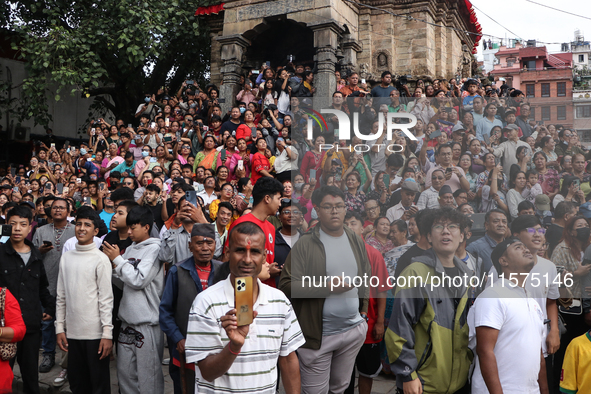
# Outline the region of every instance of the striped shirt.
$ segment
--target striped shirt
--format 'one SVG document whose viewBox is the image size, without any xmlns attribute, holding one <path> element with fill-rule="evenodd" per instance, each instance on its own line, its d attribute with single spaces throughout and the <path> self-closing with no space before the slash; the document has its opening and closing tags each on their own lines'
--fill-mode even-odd
<svg viewBox="0 0 591 394">
<path fill-rule="evenodd" d="M 196 393 L 265 393 L 274 394 L 277 383 L 277 362 L 279 356 L 287 356 L 306 342 L 290 302 L 283 292 L 263 284 L 258 279 L 259 295 L 253 309 L 259 313 L 249 328 L 249 333 L 239 354 L 230 368 L 225 374 L 211 382 L 204 380 L 196 367 Z M 220 320 L 229 310 L 234 308 L 234 289 L 229 277 L 197 295 L 190 311 L 186 343 L 187 363 L 197 363 L 211 355 L 219 353 L 230 342 Z"/>
</svg>

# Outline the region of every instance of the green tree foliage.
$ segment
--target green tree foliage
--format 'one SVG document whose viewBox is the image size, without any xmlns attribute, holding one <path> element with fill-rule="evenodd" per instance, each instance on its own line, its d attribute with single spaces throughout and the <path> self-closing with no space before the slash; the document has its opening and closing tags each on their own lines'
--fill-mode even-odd
<svg viewBox="0 0 591 394">
<path fill-rule="evenodd" d="M 45 92 L 50 93 L 57 102 L 65 94 L 78 94 L 94 100 L 92 108 L 99 111 L 109 110 L 128 122 L 133 118 L 135 110 L 147 92 L 154 93 L 162 86 L 178 87 L 187 77 L 204 82 L 209 71 L 210 42 L 205 19 L 193 15 L 198 7 L 218 3 L 214 0 L 79 0 L 73 1 L 61 0 L 23 1 L 1 0 L 10 12 L 0 14 L 0 20 L 17 36 L 12 45 L 26 62 L 28 76 L 22 85 L 22 96 L 15 109 L 20 121 L 33 118 L 36 124 L 46 125 L 51 121 Z"/>
</svg>

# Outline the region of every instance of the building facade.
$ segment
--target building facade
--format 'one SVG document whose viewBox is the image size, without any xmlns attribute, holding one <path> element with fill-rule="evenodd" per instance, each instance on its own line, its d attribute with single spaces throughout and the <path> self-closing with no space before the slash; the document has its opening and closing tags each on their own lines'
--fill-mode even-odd
<svg viewBox="0 0 591 394">
<path fill-rule="evenodd" d="M 566 127 L 573 127 L 573 108 L 572 99 L 573 87 L 572 58 L 570 53 L 549 54 L 545 46 L 535 46 L 535 43 L 525 46 L 517 42 L 513 48 L 501 46 L 496 54 L 498 62 L 490 73 L 494 78 L 501 77 L 506 79 L 508 86 L 521 90 L 532 105 L 532 116 L 535 120 L 544 124 L 560 124 Z"/>
<path fill-rule="evenodd" d="M 285 66 L 289 60 L 311 66 L 315 71 L 315 97 L 329 98 L 336 89 L 335 70 L 356 71 L 368 81 L 378 81 L 382 72 L 388 70 L 398 75 L 411 75 L 418 78 L 429 77 L 451 78 L 470 70 L 473 50 L 479 39 L 480 28 L 470 2 L 466 0 L 370 0 L 363 2 L 374 8 L 369 8 L 350 0 L 229 0 L 207 17 L 211 30 L 211 82 L 221 87 L 221 95 L 227 97 L 238 93 L 240 76 L 251 69 L 259 69 L 262 63 L 269 62 L 272 67 Z M 197 14 L 208 14 L 197 9 Z M 394 15 L 407 15 L 413 18 L 402 17 Z"/>
</svg>

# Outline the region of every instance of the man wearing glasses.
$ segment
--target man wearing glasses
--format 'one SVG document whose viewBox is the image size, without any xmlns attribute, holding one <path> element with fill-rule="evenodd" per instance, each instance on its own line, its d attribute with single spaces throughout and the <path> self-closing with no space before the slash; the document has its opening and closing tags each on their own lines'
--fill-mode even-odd
<svg viewBox="0 0 591 394">
<path fill-rule="evenodd" d="M 291 300 L 306 340 L 306 344 L 298 350 L 302 387 L 302 393 L 342 393 L 348 386 L 356 357 L 366 337 L 369 289 L 363 286 L 355 287 L 353 278 L 372 275 L 363 239 L 344 225 L 346 209 L 344 192 L 334 186 L 324 186 L 314 193 L 312 202 L 318 214 L 319 224 L 305 234 L 301 235 L 298 242 L 294 244 L 282 270 L 279 287 Z M 326 276 L 330 277 L 329 282 L 314 286 L 307 278 L 314 278 L 317 284 Z M 344 277 L 351 278 L 349 282 L 339 280 Z"/>
<path fill-rule="evenodd" d="M 452 160 L 452 147 L 448 144 L 438 146 L 435 156 L 437 165 L 431 165 L 431 168 L 427 172 L 425 182 L 425 188 L 429 188 L 431 186 L 432 174 L 435 170 L 440 169 L 444 171 L 445 175 L 445 184 L 451 187 L 452 193 L 461 188 L 461 189 L 469 191 L 470 185 L 465 176 L 464 170 L 459 167 L 453 165 Z M 430 165 L 428 161 L 426 165 Z"/>
<path fill-rule="evenodd" d="M 534 298 L 538 303 L 544 315 L 544 319 L 550 321 L 546 331 L 546 338 L 542 345 L 542 350 L 546 361 L 548 386 L 552 388 L 552 355 L 560 348 L 560 338 L 558 322 L 558 309 L 556 301 L 560 297 L 557 276 L 557 269 L 553 262 L 537 255 L 540 250 L 544 248 L 546 229 L 541 226 L 540 221 L 536 216 L 524 215 L 516 218 L 511 225 L 511 233 L 516 237 L 529 249 L 533 256 L 534 264 L 528 275 L 524 284 L 524 288 L 529 297 Z M 548 282 L 544 283 L 547 276 Z"/>
<path fill-rule="evenodd" d="M 469 286 L 464 277 L 470 277 L 471 273 L 466 264 L 454 255 L 463 238 L 468 219 L 455 209 L 444 208 L 430 211 L 420 220 L 429 230 L 426 235 L 432 247 L 420 256 L 412 258 L 410 265 L 403 270 L 398 278 L 390 323 L 385 335 L 385 340 L 392 371 L 396 376 L 398 390 L 411 394 L 428 393 L 463 393 L 466 387 L 472 355 L 468 347 L 469 328 L 466 321 L 469 308 Z"/>
<path fill-rule="evenodd" d="M 304 208 L 303 208 L 293 200 L 286 199 L 281 202 L 279 210 L 279 214 L 278 218 L 281 223 L 281 227 L 278 228 L 275 233 L 275 261 L 273 264 L 276 269 L 281 270 L 287 257 L 294 245 L 299 239 L 301 235 L 300 228 L 302 223 L 303 215 L 308 211 Z M 275 277 L 277 285 L 279 282 L 279 275 L 282 271 L 279 271 Z"/>
<path fill-rule="evenodd" d="M 75 226 L 67 221 L 69 210 L 69 204 L 67 200 L 60 198 L 56 198 L 52 203 L 50 213 L 52 219 L 52 223 L 38 228 L 33 238 L 33 243 L 35 247 L 39 249 L 43 257 L 43 262 L 49 284 L 49 292 L 54 297 L 56 296 L 57 282 L 59 271 L 59 262 L 62 255 L 62 250 L 63 246 L 67 240 L 75 236 Z M 44 373 L 49 372 L 55 363 L 56 334 L 54 325 L 55 319 L 42 322 L 42 338 L 43 358 L 38 372 Z"/>
</svg>

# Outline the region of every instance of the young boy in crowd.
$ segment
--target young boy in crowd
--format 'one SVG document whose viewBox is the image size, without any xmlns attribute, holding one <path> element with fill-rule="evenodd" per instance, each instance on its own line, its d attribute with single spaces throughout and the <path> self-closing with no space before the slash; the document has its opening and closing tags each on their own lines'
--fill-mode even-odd
<svg viewBox="0 0 591 394">
<path fill-rule="evenodd" d="M 78 210 L 75 227 L 75 235 L 78 241 L 75 249 L 65 253 L 61 259 L 57 285 L 56 320 L 57 345 L 69 355 L 69 376 L 70 386 L 74 394 L 97 393 L 106 394 L 110 393 L 109 357 L 112 347 L 112 320 L 113 296 L 111 286 L 111 270 L 109 259 L 98 250 L 93 239 L 98 233 L 101 219 L 92 208 L 83 207 Z"/>
<path fill-rule="evenodd" d="M 118 315 L 122 323 L 122 330 L 118 335 L 117 364 L 119 385 L 122 393 L 135 393 L 140 394 L 162 393 L 164 389 L 164 381 L 161 364 L 163 354 L 164 340 L 162 332 L 159 327 L 159 305 L 164 286 L 163 264 L 157 259 L 160 246 L 160 238 L 149 238 L 154 220 L 151 210 L 147 207 L 133 207 L 128 213 L 126 219 L 129 237 L 133 243 L 120 256 L 119 247 L 103 242 L 103 251 L 113 263 L 114 276 L 123 282 L 123 294 Z"/>
</svg>

